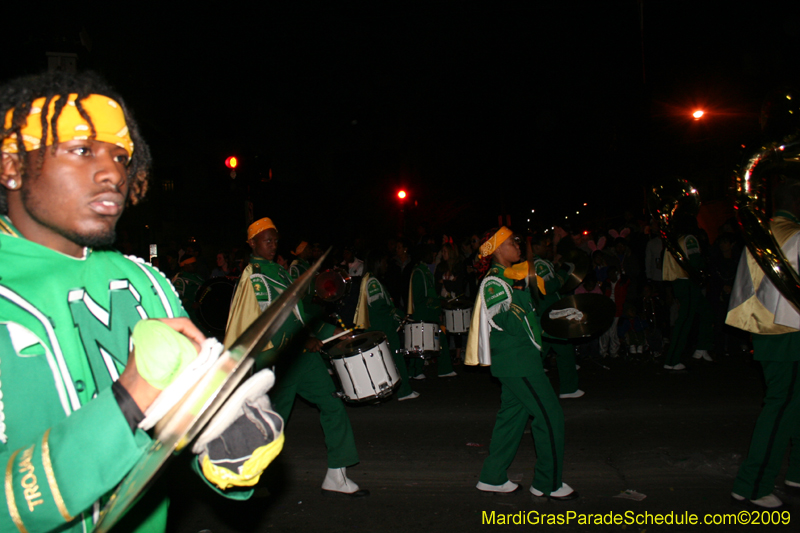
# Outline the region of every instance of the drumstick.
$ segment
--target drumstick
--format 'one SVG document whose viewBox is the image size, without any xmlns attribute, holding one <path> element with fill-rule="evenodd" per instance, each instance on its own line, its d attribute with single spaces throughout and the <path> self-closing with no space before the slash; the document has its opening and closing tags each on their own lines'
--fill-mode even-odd
<svg viewBox="0 0 800 533">
<path fill-rule="evenodd" d="M 323 345 L 324 344 L 325 344 L 340 337 L 353 331 L 353 329 L 347 329 L 343 331 L 326 339 L 321 341 Z"/>
</svg>

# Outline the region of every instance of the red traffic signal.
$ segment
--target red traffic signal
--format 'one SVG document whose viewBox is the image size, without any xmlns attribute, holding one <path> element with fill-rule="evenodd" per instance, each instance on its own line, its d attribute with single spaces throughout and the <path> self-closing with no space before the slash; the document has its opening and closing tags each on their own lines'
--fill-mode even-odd
<svg viewBox="0 0 800 533">
<path fill-rule="evenodd" d="M 225 160 L 225 164 L 227 168 L 233 169 L 237 168 L 238 164 L 238 158 L 235 156 L 230 156 Z"/>
<path fill-rule="evenodd" d="M 407 194 L 405 190 L 400 190 L 399 192 L 398 190 L 397 197 L 401 200 L 405 200 L 405 199 L 407 196 Z"/>
</svg>

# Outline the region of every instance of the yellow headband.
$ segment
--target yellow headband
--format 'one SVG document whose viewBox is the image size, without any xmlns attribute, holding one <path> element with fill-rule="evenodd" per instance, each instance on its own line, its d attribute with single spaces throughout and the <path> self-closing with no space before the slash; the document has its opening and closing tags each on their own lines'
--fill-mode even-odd
<svg viewBox="0 0 800 533">
<path fill-rule="evenodd" d="M 308 245 L 307 241 L 303 241 L 297 246 L 296 250 L 292 251 L 292 255 L 298 256 L 300 254 L 305 250 Z"/>
<path fill-rule="evenodd" d="M 277 231 L 276 227 L 270 218 L 265 217 L 251 224 L 248 228 L 247 239 L 248 241 L 252 239 L 257 235 L 262 232 L 271 228 Z"/>
<path fill-rule="evenodd" d="M 121 106 L 113 100 L 103 95 L 92 94 L 80 101 L 83 109 L 91 118 L 96 133 L 95 140 L 117 145 L 127 150 L 132 156 L 134 148 Z M 89 139 L 92 132 L 91 126 L 80 114 L 75 103 L 78 95 L 74 93 L 68 96 L 67 104 L 62 110 L 57 121 L 58 142 L 64 142 L 79 139 Z M 46 98 L 42 97 L 32 101 L 26 124 L 21 129 L 25 151 L 31 151 L 40 148 L 42 136 L 41 114 Z M 2 153 L 19 153 L 16 136 L 9 136 L 2 141 Z M 50 102 L 47 113 L 47 121 L 49 125 L 54 114 L 55 104 L 60 97 L 56 95 Z M 6 130 L 11 128 L 14 108 L 6 113 L 4 126 Z M 54 137 L 48 126 L 48 133 L 45 142 L 46 146 L 52 145 Z"/>
<path fill-rule="evenodd" d="M 514 233 L 506 227 L 503 226 L 490 238 L 480 246 L 480 253 L 481 257 L 485 257 L 489 256 L 505 241 Z"/>
</svg>

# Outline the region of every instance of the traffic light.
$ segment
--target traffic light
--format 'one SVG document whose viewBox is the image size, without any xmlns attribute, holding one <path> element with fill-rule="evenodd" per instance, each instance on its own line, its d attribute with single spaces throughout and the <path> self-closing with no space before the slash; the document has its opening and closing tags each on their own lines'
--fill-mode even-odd
<svg viewBox="0 0 800 533">
<path fill-rule="evenodd" d="M 401 200 L 405 200 L 405 199 L 407 196 L 407 194 L 405 190 L 399 190 L 397 194 L 397 197 Z"/>
<path fill-rule="evenodd" d="M 230 169 L 236 169 L 238 165 L 238 158 L 235 156 L 229 156 L 225 161 L 225 165 Z"/>
</svg>

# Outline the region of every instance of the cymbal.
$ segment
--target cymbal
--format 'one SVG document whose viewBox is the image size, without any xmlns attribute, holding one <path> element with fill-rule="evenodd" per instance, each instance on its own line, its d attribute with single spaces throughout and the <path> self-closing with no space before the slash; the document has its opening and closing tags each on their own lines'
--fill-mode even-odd
<svg viewBox="0 0 800 533">
<path fill-rule="evenodd" d="M 546 310 L 541 320 L 542 329 L 550 336 L 569 339 L 584 338 L 606 331 L 612 324 L 616 309 L 614 302 L 608 297 L 598 294 L 580 294 L 565 297 L 555 303 Z M 579 320 L 572 320 L 568 318 L 550 318 L 550 312 L 569 308 L 578 309 L 584 316 Z"/>
<path fill-rule="evenodd" d="M 572 273 L 563 285 L 559 291 L 561 294 L 570 292 L 577 288 L 581 283 L 591 268 L 591 257 L 586 252 L 579 248 L 571 248 L 561 259 L 561 263 L 572 263 L 575 267 Z"/>
</svg>

